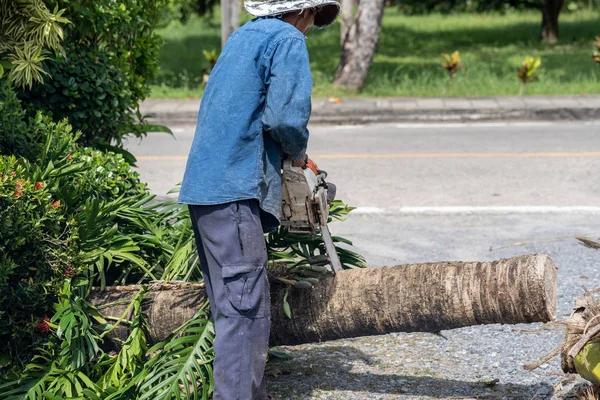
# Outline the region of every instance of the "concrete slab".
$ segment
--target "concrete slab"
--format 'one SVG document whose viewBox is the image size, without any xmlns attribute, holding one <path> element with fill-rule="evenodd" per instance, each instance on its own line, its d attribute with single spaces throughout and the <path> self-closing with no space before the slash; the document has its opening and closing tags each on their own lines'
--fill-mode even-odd
<svg viewBox="0 0 600 400">
<path fill-rule="evenodd" d="M 443 109 L 446 107 L 445 106 L 442 99 L 440 98 L 420 98 L 416 100 L 418 107 L 422 109 Z"/>
<path fill-rule="evenodd" d="M 472 108 L 477 109 L 496 109 L 500 108 L 500 106 L 498 102 L 495 98 L 474 98 L 472 99 L 471 100 Z"/>
<path fill-rule="evenodd" d="M 550 108 L 554 107 L 552 103 L 548 97 L 528 96 L 526 96 L 522 98 L 527 108 L 533 108 L 537 109 L 542 108 Z"/>
<path fill-rule="evenodd" d="M 472 109 L 473 107 L 472 101 L 466 98 L 444 98 L 443 100 L 444 106 L 445 104 L 446 109 Z"/>
<path fill-rule="evenodd" d="M 525 107 L 525 104 L 522 98 L 517 96 L 504 96 L 502 97 L 496 97 L 495 99 L 499 106 L 499 108 L 506 109 L 521 109 Z"/>
<path fill-rule="evenodd" d="M 418 108 L 418 104 L 416 100 L 400 100 L 396 99 L 391 101 L 391 109 L 394 110 L 398 111 L 403 110 L 413 110 L 417 108 Z"/>
</svg>

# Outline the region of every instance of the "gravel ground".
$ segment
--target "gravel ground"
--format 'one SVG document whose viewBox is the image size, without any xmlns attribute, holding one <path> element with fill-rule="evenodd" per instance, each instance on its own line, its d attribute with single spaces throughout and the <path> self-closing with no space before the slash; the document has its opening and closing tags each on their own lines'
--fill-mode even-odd
<svg viewBox="0 0 600 400">
<path fill-rule="evenodd" d="M 565 380 L 558 358 L 532 372 L 523 371 L 522 364 L 535 361 L 561 343 L 563 331 L 557 323 L 508 326 L 495 325 L 472 327 L 443 332 L 439 335 L 423 333 L 401 333 L 281 348 L 295 356 L 292 360 L 271 362 L 267 368 L 269 392 L 281 399 L 431 399 L 436 398 L 545 399 L 553 396 L 555 386 Z M 450 259 L 471 259 L 484 260 L 504 258 L 519 254 L 543 252 L 552 255 L 559 268 L 559 308 L 556 318 L 563 319 L 569 314 L 574 298 L 582 293 L 582 284 L 591 289 L 600 286 L 599 252 L 585 248 L 573 240 L 542 242 L 544 238 L 597 231 L 599 216 L 573 215 L 532 216 L 359 216 L 337 226 L 336 233 L 354 239 L 369 261 L 376 259 L 379 265 L 399 264 L 392 252 L 385 256 L 369 253 L 367 240 L 378 241 L 383 247 L 392 230 L 400 230 L 406 239 L 397 250 L 406 263 Z M 511 246 L 493 251 L 489 247 L 508 243 L 522 237 L 532 238 L 535 243 L 527 246 Z"/>
</svg>

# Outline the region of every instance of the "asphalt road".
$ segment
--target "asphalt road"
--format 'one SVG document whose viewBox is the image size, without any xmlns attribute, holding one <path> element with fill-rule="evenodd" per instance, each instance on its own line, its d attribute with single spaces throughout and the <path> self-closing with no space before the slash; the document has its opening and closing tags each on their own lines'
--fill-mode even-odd
<svg viewBox="0 0 600 400">
<path fill-rule="evenodd" d="M 600 253 L 585 248 L 571 238 L 575 235 L 600 236 L 600 122 L 538 123 L 426 124 L 312 127 L 309 154 L 338 186 L 338 197 L 358 208 L 345 223 L 332 223 L 332 233 L 348 237 L 372 266 L 444 260 L 491 260 L 524 253 L 545 252 L 554 257 L 559 269 L 559 319 L 568 314 L 574 297 L 582 293 L 581 285 L 591 288 L 600 287 Z M 535 325 L 531 327 L 477 327 L 447 332 L 445 342 L 432 335 L 408 334 L 390 335 L 365 342 L 359 339 L 336 342 L 334 350 L 352 360 L 340 366 L 331 355 L 333 350 L 329 343 L 289 350 L 298 354 L 297 360 L 284 365 L 293 376 L 273 378 L 272 391 L 284 398 L 310 399 L 315 398 L 375 399 L 489 396 L 496 398 L 543 398 L 551 394 L 551 388 L 562 379 L 558 362 L 532 373 L 523 372 L 520 366 L 541 356 L 561 341 L 561 330 Z M 139 171 L 155 193 L 162 196 L 181 180 L 193 134 L 193 127 L 174 127 L 176 139 L 157 134 L 127 146 L 138 158 Z M 498 378 L 500 385 L 491 388 L 479 382 L 486 377 Z M 325 369 L 324 374 L 309 373 L 316 364 Z M 421 358 L 447 348 L 441 357 Z"/>
<path fill-rule="evenodd" d="M 431 243 L 434 236 L 443 235 L 445 226 L 451 240 L 455 225 L 467 235 L 478 233 L 490 238 L 481 246 L 486 247 L 573 234 L 600 233 L 600 122 L 556 123 L 424 124 L 312 127 L 309 154 L 329 175 L 329 180 L 337 184 L 339 198 L 359 209 L 345 224 L 335 224 L 331 229 L 353 239 L 372 265 L 431 260 L 432 254 L 424 251 L 427 243 L 440 248 L 438 258 L 470 258 L 483 256 L 466 240 L 459 240 L 452 246 Z M 139 142 L 130 143 L 128 147 L 138 158 L 139 172 L 155 193 L 162 197 L 182 179 L 187 155 L 193 138 L 194 126 L 174 127 L 175 138 L 162 134 L 154 134 Z"/>
</svg>

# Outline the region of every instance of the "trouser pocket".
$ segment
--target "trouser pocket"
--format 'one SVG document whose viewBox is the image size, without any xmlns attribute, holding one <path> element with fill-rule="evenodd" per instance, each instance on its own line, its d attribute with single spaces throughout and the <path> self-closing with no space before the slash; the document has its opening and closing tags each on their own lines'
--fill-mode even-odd
<svg viewBox="0 0 600 400">
<path fill-rule="evenodd" d="M 265 317 L 269 304 L 269 296 L 267 275 L 264 267 L 247 266 L 239 266 L 235 267 L 223 267 L 222 271 L 224 284 L 227 298 L 230 307 L 226 307 L 225 314 L 232 317 L 241 316 L 252 318 L 260 318 Z"/>
</svg>

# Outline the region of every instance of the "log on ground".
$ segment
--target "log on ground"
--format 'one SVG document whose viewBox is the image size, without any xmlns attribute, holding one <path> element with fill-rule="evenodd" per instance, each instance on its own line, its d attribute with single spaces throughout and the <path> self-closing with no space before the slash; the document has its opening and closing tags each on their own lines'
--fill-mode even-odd
<svg viewBox="0 0 600 400">
<path fill-rule="evenodd" d="M 509 324 L 547 322 L 554 319 L 557 297 L 556 266 L 548 255 L 536 254 L 489 262 L 444 262 L 349 270 L 343 271 L 334 276 L 323 277 L 314 289 L 292 289 L 288 299 L 292 309 L 292 319 L 287 318 L 283 311 L 283 298 L 287 287 L 275 281 L 271 285 L 271 345 L 294 345 L 354 337 L 386 334 L 394 332 L 432 332 L 482 324 Z M 162 287 L 151 288 L 144 301 L 144 309 L 151 328 L 149 341 L 158 342 L 191 317 L 206 300 L 204 288 L 198 286 L 172 285 L 166 288 Z M 135 291 L 119 289 L 92 293 L 91 300 L 96 305 L 111 305 L 102 309 L 104 315 L 118 317 L 126 310 L 127 304 L 135 295 Z M 113 333 L 123 340 L 127 333 L 125 328 L 118 328 Z"/>
</svg>

